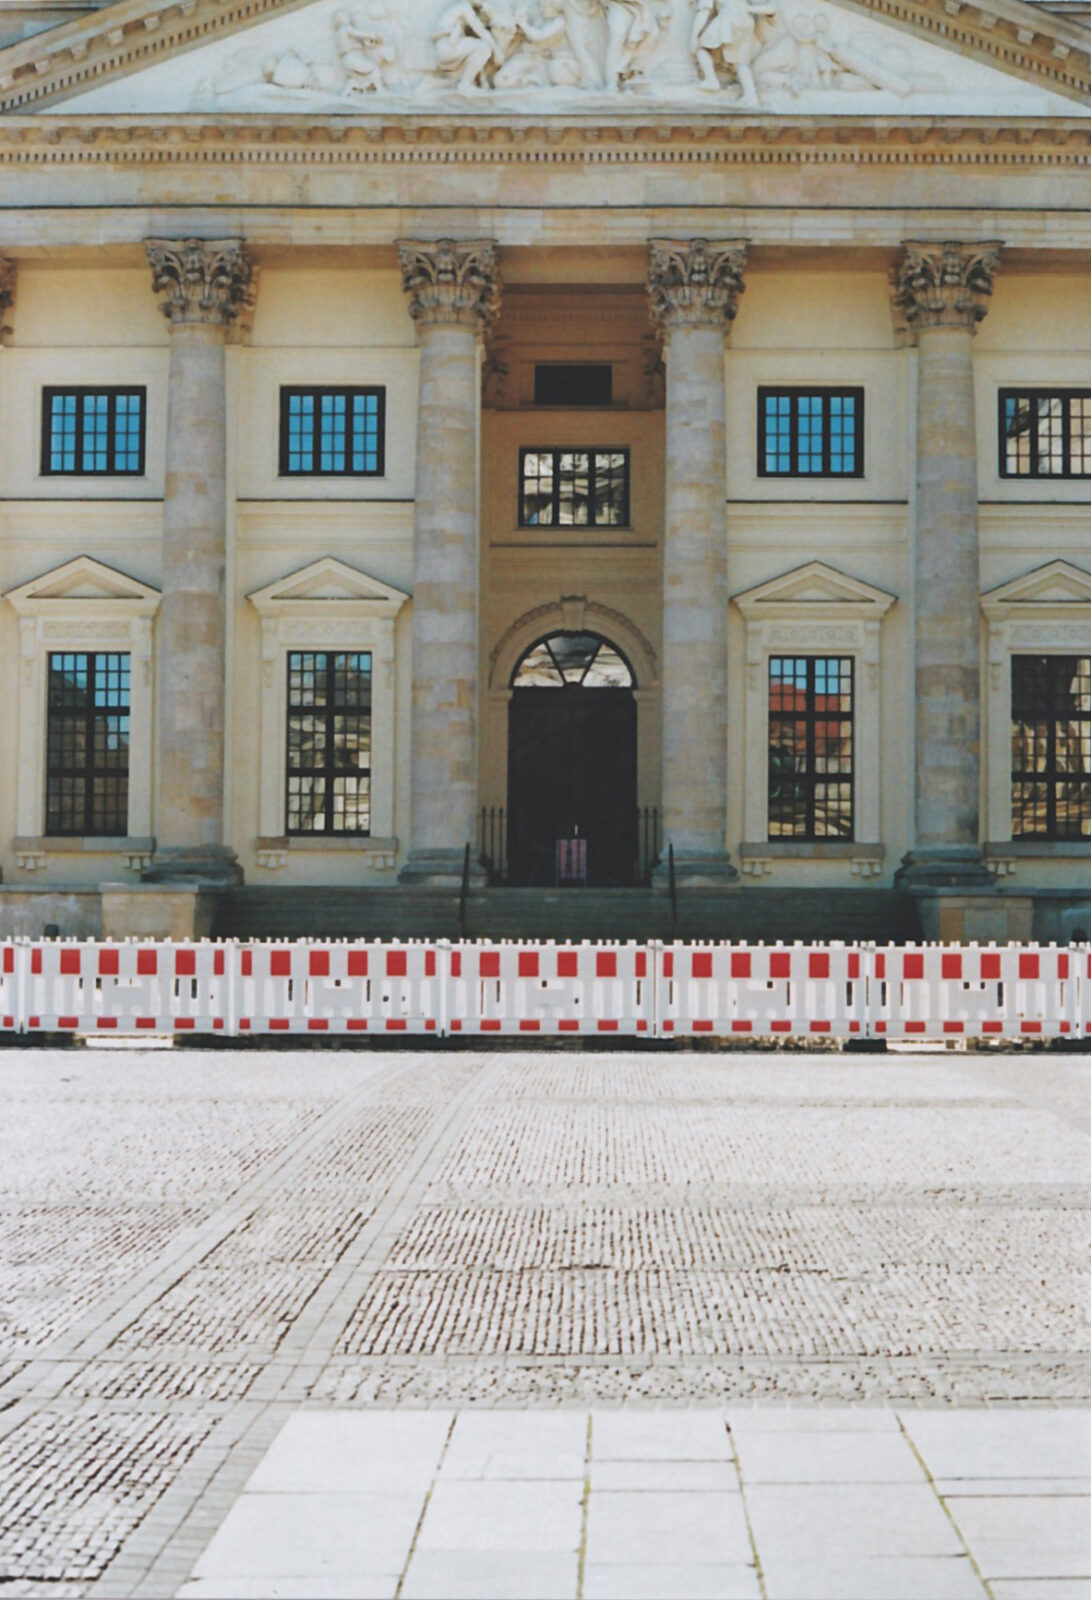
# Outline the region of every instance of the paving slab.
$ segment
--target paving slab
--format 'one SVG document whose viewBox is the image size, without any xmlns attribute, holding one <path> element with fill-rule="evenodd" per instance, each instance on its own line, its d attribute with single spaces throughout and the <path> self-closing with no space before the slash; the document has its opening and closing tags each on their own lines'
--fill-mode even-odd
<svg viewBox="0 0 1091 1600">
<path fill-rule="evenodd" d="M 583 1480 L 586 1468 L 588 1428 L 585 1414 L 578 1412 L 538 1415 L 529 1420 L 524 1412 L 466 1412 L 460 1414 L 443 1459 L 442 1479 L 570 1479 Z"/>
<path fill-rule="evenodd" d="M 795 1433 L 784 1431 L 751 1431 L 744 1421 L 733 1429 L 740 1473 L 745 1484 L 922 1483 L 926 1480 L 919 1461 L 902 1433 L 820 1432 L 814 1429 Z"/>
<path fill-rule="evenodd" d="M 994 1410 L 954 1414 L 924 1411 L 907 1417 L 905 1426 L 935 1479 L 955 1479 L 1091 1477 L 1091 1407 L 1085 1409 L 1069 1408 L 1060 1416 L 1053 1412 Z"/>
<path fill-rule="evenodd" d="M 840 1560 L 824 1559 L 820 1552 L 813 1561 L 773 1556 L 762 1567 L 767 1600 L 988 1600 L 987 1593 L 967 1558 L 908 1557 L 859 1559 L 848 1553 Z"/>
<path fill-rule="evenodd" d="M 745 1487 L 746 1502 L 762 1564 L 788 1559 L 796 1569 L 810 1561 L 960 1555 L 964 1550 L 930 1485 L 919 1483 L 756 1485 Z"/>
<path fill-rule="evenodd" d="M 948 1503 L 959 1528 L 975 1556 L 986 1579 L 1038 1578 L 1043 1579 L 1075 1578 L 1091 1581 L 1091 1496 L 1013 1497 L 949 1499 Z"/>
<path fill-rule="evenodd" d="M 723 1415 L 717 1411 L 662 1410 L 658 1411 L 596 1412 L 592 1414 L 591 1458 L 596 1462 L 611 1460 L 680 1461 L 722 1461 L 731 1459 L 733 1450 Z"/>
<path fill-rule="evenodd" d="M 476 1552 L 487 1551 L 567 1553 L 577 1551 L 580 1543 L 582 1483 L 562 1481 L 447 1481 L 440 1479 L 431 1495 L 415 1548 L 422 1552 Z"/>
<path fill-rule="evenodd" d="M 577 1594 L 578 1558 L 575 1553 L 513 1552 L 418 1551 L 410 1564 L 400 1595 L 400 1600 L 570 1600 Z"/>
<path fill-rule="evenodd" d="M 398 1414 L 379 1412 L 336 1413 L 305 1411 L 289 1418 L 246 1485 L 250 1492 L 346 1493 L 364 1491 L 416 1491 L 420 1500 L 433 1481 L 450 1434 L 453 1414 L 440 1412 Z"/>
<path fill-rule="evenodd" d="M 734 1494 L 647 1491 L 643 1493 L 600 1491 L 591 1494 L 587 1523 L 586 1558 L 590 1565 L 688 1564 L 696 1560 L 701 1564 L 743 1565 L 752 1559 L 752 1547 L 740 1495 Z"/>
<path fill-rule="evenodd" d="M 291 1492 L 241 1494 L 193 1569 L 193 1576 L 213 1579 L 296 1576 L 302 1578 L 356 1577 L 359 1573 L 401 1572 L 421 1515 L 423 1496 L 413 1493 L 315 1493 Z"/>
<path fill-rule="evenodd" d="M 611 1565 L 589 1564 L 584 1571 L 583 1600 L 761 1600 L 761 1590 L 756 1570 L 752 1566 L 713 1564 L 675 1564 L 666 1565 Z"/>
</svg>

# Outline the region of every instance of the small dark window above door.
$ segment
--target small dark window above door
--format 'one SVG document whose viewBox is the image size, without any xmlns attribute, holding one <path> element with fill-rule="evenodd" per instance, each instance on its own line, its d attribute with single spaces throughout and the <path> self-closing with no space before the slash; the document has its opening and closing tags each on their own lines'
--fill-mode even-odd
<svg viewBox="0 0 1091 1600">
<path fill-rule="evenodd" d="M 608 364 L 538 364 L 535 368 L 534 404 L 542 406 L 575 407 L 598 407 L 612 405 L 612 367 Z"/>
</svg>

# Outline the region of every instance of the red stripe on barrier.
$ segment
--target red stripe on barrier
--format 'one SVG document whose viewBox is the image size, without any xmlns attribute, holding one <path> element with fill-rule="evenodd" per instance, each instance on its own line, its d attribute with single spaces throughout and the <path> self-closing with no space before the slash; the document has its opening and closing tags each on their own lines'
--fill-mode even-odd
<svg viewBox="0 0 1091 1600">
<path fill-rule="evenodd" d="M 769 962 L 770 977 L 775 978 L 789 978 L 791 974 L 791 958 L 790 953 L 783 951 L 774 951 L 770 953 Z"/>
<path fill-rule="evenodd" d="M 902 976 L 904 980 L 918 980 L 924 978 L 924 956 L 919 953 L 903 953 L 902 968 L 903 966 Z"/>
<path fill-rule="evenodd" d="M 941 957 L 941 974 L 944 979 L 962 979 L 962 957 L 960 953 L 944 953 Z"/>
<path fill-rule="evenodd" d="M 663 975 L 668 978 L 674 977 L 674 960 L 673 953 L 669 952 L 665 952 L 662 957 L 663 965 Z"/>
<path fill-rule="evenodd" d="M 499 1019 L 482 1019 L 480 1025 L 481 1031 L 500 1031 L 501 1023 Z"/>
<path fill-rule="evenodd" d="M 291 976 L 291 949 L 274 949 L 269 952 L 269 970 L 270 976 Z"/>
<path fill-rule="evenodd" d="M 3 955 L 3 972 L 10 973 L 14 971 L 14 949 L 9 946 L 4 948 Z"/>
<path fill-rule="evenodd" d="M 854 1020 L 849 1022 L 849 1029 L 850 1033 L 859 1033 L 861 1025 L 858 1021 Z"/>
<path fill-rule="evenodd" d="M 110 1029 L 117 1028 L 119 1020 L 115 1017 L 103 1017 L 101 1016 L 96 1019 L 96 1026 L 100 1029 Z"/>
<path fill-rule="evenodd" d="M 985 1033 L 999 1034 L 1003 1032 L 1004 1025 L 1002 1021 L 984 1021 L 982 1024 L 982 1032 Z"/>
<path fill-rule="evenodd" d="M 425 956 L 425 976 L 434 977 L 436 973 L 436 954 L 434 950 L 428 950 Z"/>
<path fill-rule="evenodd" d="M 240 1031 L 247 1031 L 251 1029 L 252 1024 L 250 1018 L 241 1018 L 238 1023 L 238 1027 Z"/>
<path fill-rule="evenodd" d="M 119 952 L 114 948 L 99 949 L 98 956 L 98 972 L 100 976 L 119 975 Z"/>
<path fill-rule="evenodd" d="M 268 1022 L 269 1030 L 284 1031 L 290 1029 L 290 1019 L 286 1018 L 270 1018 Z"/>
<path fill-rule="evenodd" d="M 669 1033 L 675 1031 L 675 1023 L 673 1019 L 664 1019 L 661 1025 L 662 1031 L 665 1033 Z"/>
<path fill-rule="evenodd" d="M 463 1025 L 461 1020 L 456 1018 L 450 1021 L 449 1026 L 452 1032 L 461 1031 Z"/>
<path fill-rule="evenodd" d="M 158 975 L 158 952 L 153 949 L 139 949 L 137 953 L 137 975 L 145 976 Z"/>
<path fill-rule="evenodd" d="M 923 1034 L 926 1030 L 927 1024 L 923 1021 L 911 1021 L 907 1020 L 904 1024 L 905 1033 Z"/>
<path fill-rule="evenodd" d="M 451 953 L 450 960 L 451 964 L 450 968 L 451 976 L 456 978 L 461 976 L 461 952 L 456 951 Z"/>
<path fill-rule="evenodd" d="M 983 952 L 980 957 L 980 970 L 982 979 L 987 981 L 998 980 L 1001 976 L 1001 962 L 1000 955 L 995 952 Z"/>
<path fill-rule="evenodd" d="M 943 1032 L 946 1034 L 962 1034 L 965 1030 L 965 1024 L 961 1021 L 945 1021 L 943 1024 Z"/>
<path fill-rule="evenodd" d="M 135 1019 L 135 1025 L 137 1029 L 154 1029 L 158 1020 L 154 1017 L 139 1017 Z"/>
<path fill-rule="evenodd" d="M 39 1016 L 32 1016 L 28 1018 L 28 1027 L 32 1029 L 37 1029 L 41 1027 L 41 1022 Z"/>
<path fill-rule="evenodd" d="M 59 1029 L 74 1030 L 79 1027 L 79 1018 L 71 1016 L 58 1017 L 57 1025 Z"/>
<path fill-rule="evenodd" d="M 830 977 L 830 958 L 827 952 L 811 952 L 808 961 L 808 977 L 825 979 Z"/>
<path fill-rule="evenodd" d="M 809 1025 L 809 1031 L 813 1033 L 828 1032 L 832 1031 L 832 1026 L 830 1022 L 826 1020 L 812 1020 Z"/>
<path fill-rule="evenodd" d="M 386 1031 L 406 1031 L 408 1025 L 406 1019 L 402 1018 L 388 1018 L 385 1022 L 385 1027 Z"/>
<path fill-rule="evenodd" d="M 196 1026 L 196 1019 L 192 1018 L 177 1018 L 174 1022 L 174 1029 L 181 1031 L 188 1031 L 195 1030 Z"/>
<path fill-rule="evenodd" d="M 730 972 L 732 977 L 738 977 L 747 978 L 751 977 L 751 956 L 749 952 L 732 952 L 730 959 Z"/>
<path fill-rule="evenodd" d="M 643 951 L 638 951 L 635 956 L 635 977 L 642 978 L 646 976 L 647 962 L 646 953 Z"/>
<path fill-rule="evenodd" d="M 196 952 L 191 949 L 180 949 L 175 951 L 175 976 L 194 976 L 196 972 Z"/>
<path fill-rule="evenodd" d="M 34 948 L 31 953 L 31 970 L 33 974 L 41 974 L 42 970 L 42 952 L 40 948 Z"/>
<path fill-rule="evenodd" d="M 887 1022 L 881 1019 L 874 1022 L 874 1030 L 877 1034 L 886 1033 L 887 1029 Z"/>
<path fill-rule="evenodd" d="M 347 1031 L 367 1031 L 369 1026 L 368 1018 L 348 1018 L 346 1024 Z"/>
<path fill-rule="evenodd" d="M 577 1019 L 563 1019 L 558 1022 L 558 1031 L 563 1032 L 578 1032 L 580 1029 L 580 1021 Z"/>
<path fill-rule="evenodd" d="M 637 1032 L 646 1032 L 648 1027 L 648 1022 L 644 1019 L 638 1019 L 636 1024 Z"/>
<path fill-rule="evenodd" d="M 691 976 L 696 979 L 701 978 L 711 978 L 713 974 L 712 955 L 708 952 L 693 952 L 691 958 Z"/>
<path fill-rule="evenodd" d="M 248 977 L 252 975 L 252 951 L 248 950 L 241 951 L 240 970 L 242 976 Z"/>
<path fill-rule="evenodd" d="M 713 1021 L 710 1019 L 694 1019 L 691 1024 L 692 1032 L 713 1032 Z"/>
<path fill-rule="evenodd" d="M 536 1019 L 520 1019 L 519 1024 L 519 1031 L 524 1032 L 532 1032 L 540 1030 L 540 1021 Z"/>
<path fill-rule="evenodd" d="M 329 976 L 330 970 L 330 952 L 325 950 L 318 951 L 312 950 L 309 954 L 309 975 L 314 976 Z"/>
<path fill-rule="evenodd" d="M 224 1029 L 224 1021 L 223 1017 L 213 1018 L 213 1029 L 216 1031 L 220 1031 Z"/>
<path fill-rule="evenodd" d="M 214 954 L 213 969 L 215 976 L 223 976 L 225 972 L 225 957 L 222 949 L 217 949 Z"/>
<path fill-rule="evenodd" d="M 328 1031 L 329 1027 L 329 1023 L 328 1019 L 312 1018 L 307 1022 L 308 1031 Z"/>
<path fill-rule="evenodd" d="M 574 951 L 557 951 L 557 976 L 562 977 L 578 977 L 578 953 Z"/>
<path fill-rule="evenodd" d="M 596 976 L 613 978 L 617 976 L 617 956 L 615 952 L 596 952 Z"/>
<path fill-rule="evenodd" d="M 479 954 L 479 977 L 500 977 L 500 953 L 495 951 L 484 951 Z"/>
<path fill-rule="evenodd" d="M 432 1032 L 436 1031 L 437 1025 L 435 1019 L 427 1018 L 429 1019 L 425 1019 L 424 1027 L 426 1032 Z"/>
<path fill-rule="evenodd" d="M 1040 974 L 1040 960 L 1038 954 L 1028 954 L 1020 953 L 1018 960 L 1018 973 L 1020 979 L 1038 980 Z"/>
<path fill-rule="evenodd" d="M 849 978 L 854 980 L 859 978 L 860 974 L 860 959 L 858 953 L 850 953 L 848 959 L 848 974 Z"/>
<path fill-rule="evenodd" d="M 732 1021 L 731 1028 L 732 1032 L 748 1033 L 753 1031 L 753 1024 L 751 1020 L 737 1020 Z"/>
<path fill-rule="evenodd" d="M 15 1025 L 15 1020 L 13 1016 L 5 1016 L 3 1020 L 3 1026 L 7 1029 L 14 1029 Z"/>
<path fill-rule="evenodd" d="M 1043 1024 L 1039 1021 L 1023 1021 L 1020 1025 L 1020 1032 L 1028 1034 L 1041 1033 Z"/>
<path fill-rule="evenodd" d="M 618 1020 L 612 1020 L 600 1019 L 597 1023 L 597 1030 L 601 1032 L 617 1032 L 619 1025 Z"/>
<path fill-rule="evenodd" d="M 77 949 L 66 949 L 62 948 L 60 952 L 59 969 L 61 975 L 79 975 L 81 971 L 81 952 Z"/>
<path fill-rule="evenodd" d="M 792 1026 L 791 1022 L 786 1020 L 772 1020 L 770 1024 L 770 1031 L 774 1033 L 786 1033 L 791 1032 Z"/>
<path fill-rule="evenodd" d="M 518 977 L 537 977 L 539 973 L 539 957 L 537 952 L 530 952 L 520 951 L 518 955 Z"/>
</svg>

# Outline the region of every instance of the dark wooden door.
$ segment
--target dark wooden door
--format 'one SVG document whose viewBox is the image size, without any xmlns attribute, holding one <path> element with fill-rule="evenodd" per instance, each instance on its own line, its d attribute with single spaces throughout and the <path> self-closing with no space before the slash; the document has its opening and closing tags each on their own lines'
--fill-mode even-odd
<svg viewBox="0 0 1091 1600">
<path fill-rule="evenodd" d="M 513 690 L 509 714 L 508 850 L 510 882 L 527 886 L 548 886 L 554 884 L 556 840 L 577 835 L 587 840 L 590 883 L 605 888 L 633 883 L 636 849 L 636 704 L 630 689 L 535 688 Z"/>
</svg>

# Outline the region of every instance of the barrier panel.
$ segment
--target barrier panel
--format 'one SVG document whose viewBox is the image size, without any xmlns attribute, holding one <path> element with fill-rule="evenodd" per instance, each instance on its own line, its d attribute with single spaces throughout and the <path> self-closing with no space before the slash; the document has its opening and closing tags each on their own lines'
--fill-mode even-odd
<svg viewBox="0 0 1091 1600">
<path fill-rule="evenodd" d="M 438 1033 L 442 1031 L 443 974 L 446 966 L 444 945 L 420 943 L 292 943 L 249 943 L 236 948 L 235 1013 L 237 1033 L 322 1032 Z"/>
<path fill-rule="evenodd" d="M 889 946 L 875 950 L 871 1005 L 871 1031 L 878 1037 L 1057 1037 L 1078 1031 L 1080 1018 L 1077 975 L 1080 953 L 1054 946 L 961 946 L 933 945 L 915 948 Z"/>
<path fill-rule="evenodd" d="M 633 943 L 525 944 L 487 944 L 466 942 L 450 946 L 446 1006 L 447 1029 L 450 1033 L 648 1035 L 654 1033 L 654 948 Z"/>
<path fill-rule="evenodd" d="M 10 940 L 0 942 L 0 1032 L 19 1031 L 24 1013 L 21 992 L 26 948 Z"/>
<path fill-rule="evenodd" d="M 867 1022 L 867 951 L 841 945 L 748 946 L 675 944 L 660 948 L 657 1011 L 658 1031 L 661 1036 L 695 1035 L 796 1037 L 864 1035 Z"/>
<path fill-rule="evenodd" d="M 41 941 L 31 944 L 24 952 L 24 1025 L 27 1031 L 154 1033 L 229 1031 L 229 946 L 207 942 L 189 944 L 130 942 L 120 944 Z"/>
</svg>

